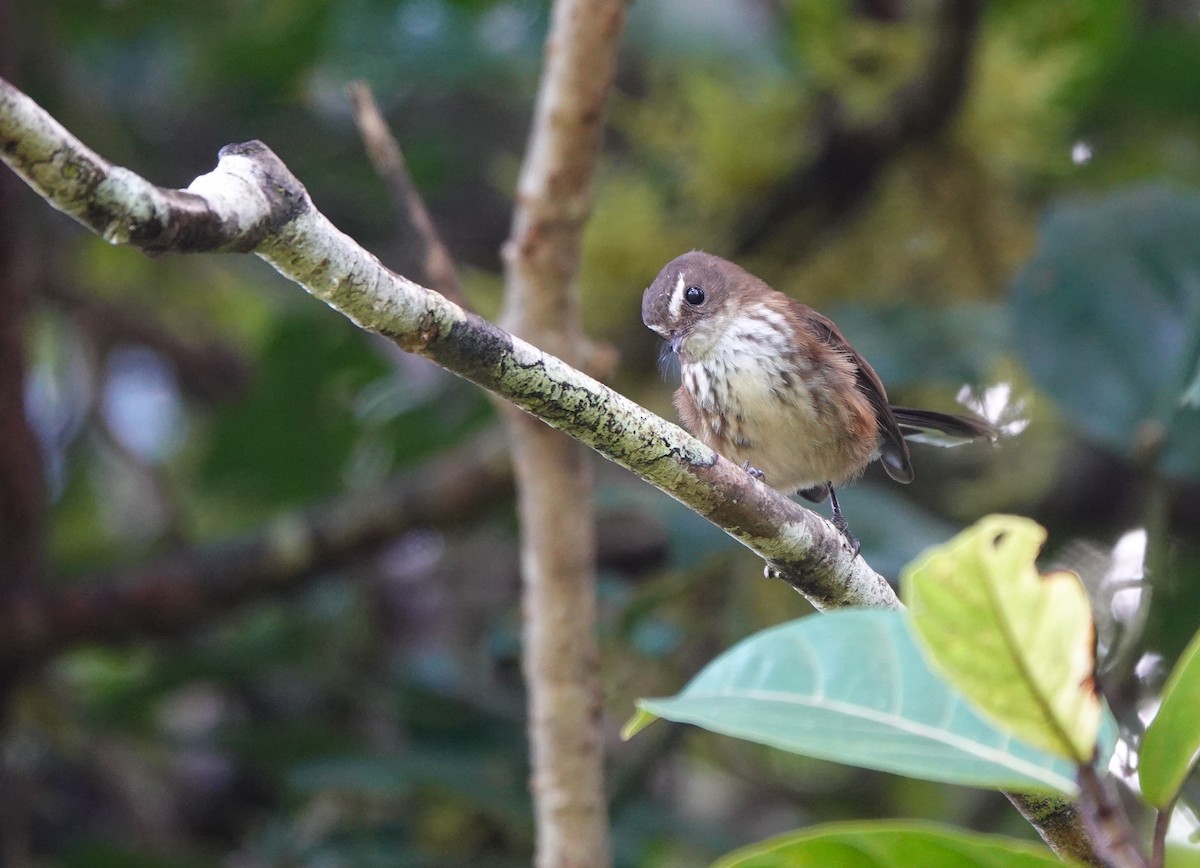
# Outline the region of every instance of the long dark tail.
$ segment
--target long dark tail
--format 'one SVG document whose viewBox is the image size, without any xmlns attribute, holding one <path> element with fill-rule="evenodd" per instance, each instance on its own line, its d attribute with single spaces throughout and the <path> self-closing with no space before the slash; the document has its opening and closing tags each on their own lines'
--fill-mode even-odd
<svg viewBox="0 0 1200 868">
<path fill-rule="evenodd" d="M 956 446 L 978 439 L 997 440 L 998 431 L 984 420 L 974 417 L 949 414 L 933 411 L 892 406 L 891 410 L 905 439 L 942 446 Z"/>
</svg>

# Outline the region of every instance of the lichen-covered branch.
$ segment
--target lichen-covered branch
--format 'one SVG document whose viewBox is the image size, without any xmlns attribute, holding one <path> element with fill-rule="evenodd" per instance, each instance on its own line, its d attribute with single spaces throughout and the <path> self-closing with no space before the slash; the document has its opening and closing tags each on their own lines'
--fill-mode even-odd
<svg viewBox="0 0 1200 868">
<path fill-rule="evenodd" d="M 1105 864 L 1096 854 L 1081 818 L 1079 808 L 1075 802 L 1056 796 L 1048 796 L 1013 793 L 1004 793 L 1010 802 L 1033 827 L 1052 850 L 1061 857 L 1092 865 L 1101 865 Z"/>
<path fill-rule="evenodd" d="M 301 184 L 263 143 L 253 142 L 223 148 L 216 169 L 196 179 L 186 191 L 163 189 L 100 159 L 9 83 L 0 79 L 0 156 L 51 203 L 97 233 L 157 252 L 193 252 L 198 246 L 187 242 L 204 237 L 204 249 L 249 250 L 365 329 L 387 336 L 406 350 L 424 356 L 566 432 L 707 517 L 772 564 L 778 574 L 821 608 L 849 605 L 896 606 L 896 599 L 887 583 L 860 558 L 851 558 L 841 536 L 827 521 L 757 481 L 679 428 L 563 362 L 388 269 L 328 221 L 315 207 Z M 110 192 L 98 200 L 92 197 L 101 185 Z M 176 248 L 162 247 L 167 237 L 179 240 Z M 187 209 L 171 209 L 180 199 L 189 202 Z M 147 214 L 160 215 L 147 227 Z M 204 231 L 185 228 L 195 221 Z"/>
<path fill-rule="evenodd" d="M 359 324 L 483 387 L 567 433 L 684 503 L 767 560 L 777 573 L 820 608 L 900 605 L 889 585 L 860 558 L 852 557 L 841 535 L 827 521 L 756 480 L 680 429 L 563 362 L 388 269 L 317 212 L 303 187 L 272 152 L 258 141 L 224 148 L 217 167 L 182 191 L 161 189 L 100 159 L 11 84 L 0 78 L 0 156 L 48 201 L 105 237 L 161 252 L 215 249 L 253 251 L 285 275 Z M 1027 816 L 1057 818 L 1057 822 L 1037 827 L 1059 853 L 1089 862 L 1094 859 L 1070 802 L 1042 799 Z"/>
</svg>

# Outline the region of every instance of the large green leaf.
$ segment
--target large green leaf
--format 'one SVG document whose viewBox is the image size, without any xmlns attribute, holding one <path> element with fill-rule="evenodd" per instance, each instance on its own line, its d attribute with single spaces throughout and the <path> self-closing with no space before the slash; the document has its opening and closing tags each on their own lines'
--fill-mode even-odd
<svg viewBox="0 0 1200 868">
<path fill-rule="evenodd" d="M 712 868 L 830 868 L 908 868 L 919 865 L 923 868 L 1033 868 L 1063 865 L 1048 849 L 1028 842 L 996 836 L 965 832 L 951 827 L 908 821 L 878 821 L 831 824 L 783 835 L 743 848 L 722 858 Z"/>
<path fill-rule="evenodd" d="M 1086 592 L 1076 574 L 1065 572 L 1038 575 L 1034 562 L 1047 533 L 1031 519 L 998 515 L 987 517 L 911 564 L 902 575 L 902 586 L 918 637 L 933 661 L 990 719 L 1032 744 L 1081 764 L 1092 761 L 1101 719 L 1101 704 L 1094 686 L 1094 627 Z"/>
<path fill-rule="evenodd" d="M 1168 474 L 1200 475 L 1200 407 L 1184 400 L 1200 363 L 1200 216 L 1200 198 L 1159 187 L 1140 187 L 1104 198 L 1058 207 L 1042 226 L 1039 250 L 1014 283 L 1012 301 L 1016 328 L 1032 377 L 1052 395 L 1070 419 L 1091 437 L 1130 457 L 1157 448 L 1159 465 Z"/>
<path fill-rule="evenodd" d="M 1073 766 L 1042 751 L 1029 747 L 983 720 L 960 695 L 928 668 L 902 612 L 881 610 L 842 610 L 809 617 L 761 632 L 731 648 L 707 666 L 675 697 L 639 701 L 641 711 L 814 757 L 949 783 L 1074 793 Z M 648 721 L 642 714 L 629 727 L 634 732 Z"/>
<path fill-rule="evenodd" d="M 1197 633 L 1180 658 L 1165 685 L 1161 706 L 1147 729 L 1138 754 L 1139 783 L 1146 800 L 1160 809 L 1167 806 L 1174 798 L 1200 755 L 1200 720 L 1197 715 L 1200 704 L 1200 633 Z"/>
</svg>

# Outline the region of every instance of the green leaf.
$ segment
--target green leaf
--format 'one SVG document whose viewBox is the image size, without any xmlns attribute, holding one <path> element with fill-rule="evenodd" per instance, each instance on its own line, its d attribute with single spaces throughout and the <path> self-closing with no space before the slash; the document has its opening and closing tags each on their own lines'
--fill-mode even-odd
<svg viewBox="0 0 1200 868">
<path fill-rule="evenodd" d="M 1200 408 L 1183 401 L 1200 362 L 1200 233 L 1200 197 L 1160 187 L 1140 187 L 1102 198 L 1059 207 L 1049 214 L 1041 231 L 1039 250 L 1014 283 L 1012 299 L 1015 326 L 1030 372 L 1039 385 L 1052 395 L 1067 416 L 1092 438 L 1129 457 L 1144 457 L 1148 448 L 1157 449 L 1158 467 L 1171 475 L 1200 475 Z"/>
<path fill-rule="evenodd" d="M 1165 685 L 1160 708 L 1148 727 L 1138 753 L 1138 768 L 1139 782 L 1144 796 L 1154 807 L 1163 808 L 1171 803 L 1200 755 L 1200 722 L 1197 718 L 1197 710 L 1200 706 L 1200 633 L 1197 633 L 1181 656 Z"/>
<path fill-rule="evenodd" d="M 741 849 L 722 858 L 712 868 L 794 868 L 836 866 L 840 868 L 907 868 L 918 865 L 924 868 L 1035 868 L 1063 865 L 1048 849 L 1028 842 L 996 836 L 965 832 L 951 827 L 916 822 L 877 821 L 830 824 L 779 836 Z"/>
<path fill-rule="evenodd" d="M 963 697 L 930 670 L 911 633 L 906 615 L 898 611 L 848 609 L 810 617 L 766 630 L 734 646 L 708 665 L 674 698 L 640 700 L 642 712 L 814 757 L 947 783 L 1075 793 L 1073 766 L 1022 743 L 983 720 Z"/>
<path fill-rule="evenodd" d="M 987 517 L 921 557 L 902 573 L 902 587 L 917 635 L 934 663 L 988 718 L 1033 745 L 1079 763 L 1091 762 L 1101 719 L 1101 704 L 1094 687 L 1094 626 L 1086 593 L 1077 576 L 1066 571 L 1039 576 L 1034 562 L 1047 532 L 1030 519 L 999 515 Z"/>
</svg>

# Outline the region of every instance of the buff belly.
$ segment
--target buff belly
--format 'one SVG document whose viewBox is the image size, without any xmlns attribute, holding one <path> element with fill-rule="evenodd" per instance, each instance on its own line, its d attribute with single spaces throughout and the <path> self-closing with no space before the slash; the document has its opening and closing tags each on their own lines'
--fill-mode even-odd
<svg viewBox="0 0 1200 868">
<path fill-rule="evenodd" d="M 786 367 L 779 358 L 742 357 L 717 357 L 704 362 L 681 365 L 682 390 L 690 400 L 677 401 L 686 425 L 702 440 L 728 459 L 740 464 L 745 463 L 765 473 L 765 482 L 786 494 L 831 482 L 836 486 L 857 478 L 877 453 L 873 416 L 865 400 L 839 405 L 822 397 L 828 394 L 845 394 L 845 390 L 830 389 L 824 378 L 841 372 L 802 371 Z"/>
</svg>

